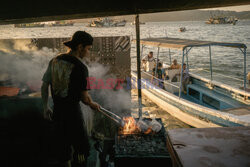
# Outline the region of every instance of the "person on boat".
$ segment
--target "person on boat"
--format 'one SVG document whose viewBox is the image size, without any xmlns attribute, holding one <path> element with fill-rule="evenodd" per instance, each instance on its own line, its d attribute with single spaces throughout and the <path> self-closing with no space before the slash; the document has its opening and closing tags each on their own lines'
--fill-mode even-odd
<svg viewBox="0 0 250 167">
<path fill-rule="evenodd" d="M 146 72 L 151 71 L 153 70 L 151 69 L 153 69 L 155 64 L 155 60 L 153 56 L 153 52 L 151 50 L 148 55 L 144 56 L 142 59 L 142 64 L 144 71 L 148 71 Z"/>
<path fill-rule="evenodd" d="M 175 59 L 174 58 L 173 62 L 169 68 L 170 69 L 181 69 L 181 65 L 177 63 L 177 60 Z"/>
<path fill-rule="evenodd" d="M 182 85 L 184 93 L 186 94 L 187 88 L 188 83 L 189 85 L 190 79 L 188 68 L 186 68 L 186 64 L 184 62 L 183 65 L 183 74 L 182 78 L 183 76 L 182 81 Z"/>
<path fill-rule="evenodd" d="M 176 82 L 178 81 L 178 77 L 176 76 L 180 76 L 180 72 L 179 70 L 181 69 L 181 65 L 177 63 L 177 60 L 175 59 L 174 58 L 173 62 L 170 67 L 169 66 L 165 72 L 165 78 L 166 80 L 170 79 L 171 82 Z"/>
<path fill-rule="evenodd" d="M 240 86 L 239 89 L 244 90 L 248 92 L 250 92 L 250 87 L 249 89 L 250 85 L 250 72 L 248 72 L 246 76 L 246 78 L 248 81 L 248 87 L 246 84 L 246 88 L 245 90 L 244 86 Z"/>
<path fill-rule="evenodd" d="M 152 75 L 151 82 L 152 83 L 160 87 L 160 88 L 164 88 L 164 83 L 163 81 L 164 75 L 162 71 L 162 64 L 163 63 L 159 62 L 157 68 L 157 72 L 156 69 L 156 64 L 152 71 Z M 156 75 L 155 77 L 155 73 L 156 71 Z"/>
<path fill-rule="evenodd" d="M 52 121 L 54 122 L 58 143 L 58 155 L 57 159 L 66 166 L 70 166 L 72 157 L 73 154 L 74 159 L 73 163 L 85 165 L 90 149 L 87 132 L 84 125 L 84 121 L 79 102 L 80 101 L 89 106 L 94 110 L 100 111 L 100 105 L 93 101 L 88 93 L 88 68 L 82 61 L 83 58 L 89 56 L 93 41 L 93 37 L 85 31 L 76 31 L 70 41 L 69 41 L 63 43 L 69 48 L 69 52 L 59 55 L 51 60 L 45 73 L 42 80 L 43 82 L 41 89 L 44 111 L 44 117 L 47 119 L 51 119 L 50 115 L 52 115 Z M 54 105 L 53 112 L 48 105 L 48 95 L 49 87 L 50 85 Z M 74 151 L 72 155 L 72 147 Z"/>
<path fill-rule="evenodd" d="M 250 86 L 250 72 L 248 72 L 247 77 L 248 83 Z"/>
</svg>

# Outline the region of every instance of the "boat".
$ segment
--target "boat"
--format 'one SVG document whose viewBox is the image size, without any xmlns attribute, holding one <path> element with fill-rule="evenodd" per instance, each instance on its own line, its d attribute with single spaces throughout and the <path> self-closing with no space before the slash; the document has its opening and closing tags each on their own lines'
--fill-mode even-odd
<svg viewBox="0 0 250 167">
<path fill-rule="evenodd" d="M 176 49 L 182 51 L 182 63 L 181 68 L 183 68 L 184 58 L 186 58 L 187 69 L 189 69 L 188 60 L 188 54 L 191 49 L 197 47 L 210 47 L 215 46 L 239 48 L 244 55 L 244 89 L 235 88 L 226 84 L 213 80 L 212 67 L 210 63 L 211 77 L 210 79 L 201 76 L 194 73 L 189 72 L 190 78 L 192 82 L 187 85 L 187 91 L 183 93 L 182 86 L 182 77 L 178 77 L 177 78 L 177 83 L 172 80 L 175 74 L 182 76 L 182 70 L 167 70 L 168 65 L 163 62 L 163 67 L 167 72 L 169 77 L 163 81 L 164 85 L 164 89 L 153 84 L 149 81 L 152 77 L 152 71 L 141 71 L 141 89 L 142 93 L 167 112 L 178 119 L 194 127 L 200 128 L 211 127 L 243 126 L 250 126 L 250 93 L 246 91 L 246 45 L 239 43 L 232 43 L 214 42 L 172 38 L 148 38 L 146 39 L 141 39 L 142 48 L 146 46 L 162 48 Z M 134 88 L 137 88 L 137 71 L 131 71 L 132 79 L 132 84 Z M 210 51 L 208 55 L 212 56 L 211 53 L 211 49 L 209 49 Z M 159 51 L 156 60 L 158 61 Z M 209 60 L 212 60 L 211 56 Z"/>
<path fill-rule="evenodd" d="M 126 20 L 122 20 L 120 21 L 115 21 L 114 25 L 116 26 L 114 27 L 124 27 L 126 25 L 127 21 Z"/>
<path fill-rule="evenodd" d="M 42 23 L 23 23 L 21 24 L 14 24 L 14 27 L 19 28 L 32 28 L 39 27 L 43 27 L 46 25 Z"/>
<path fill-rule="evenodd" d="M 48 25 L 53 26 L 73 26 L 74 24 L 74 22 L 72 21 L 54 21 L 56 22 L 52 22 L 52 23 Z"/>
<path fill-rule="evenodd" d="M 233 16 L 227 17 L 222 17 L 216 16 L 218 17 L 211 17 L 204 23 L 209 24 L 231 24 L 235 25 L 236 24 L 238 20 L 237 18 Z"/>
<path fill-rule="evenodd" d="M 147 24 L 144 22 L 139 22 L 140 26 L 141 25 Z M 134 20 L 132 23 L 131 21 L 131 25 L 135 25 L 136 24 Z"/>
<path fill-rule="evenodd" d="M 113 20 L 109 18 L 97 18 L 99 19 L 92 20 L 91 23 L 88 24 L 88 27 L 121 27 L 125 26 L 127 21 L 126 20 L 116 21 Z"/>
<path fill-rule="evenodd" d="M 186 30 L 186 28 L 185 27 L 181 27 L 180 29 L 179 27 L 179 32 L 185 32 Z"/>
</svg>

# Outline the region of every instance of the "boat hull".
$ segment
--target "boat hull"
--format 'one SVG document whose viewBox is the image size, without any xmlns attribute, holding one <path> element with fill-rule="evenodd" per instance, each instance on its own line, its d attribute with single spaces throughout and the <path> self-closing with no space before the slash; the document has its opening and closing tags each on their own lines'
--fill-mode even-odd
<svg viewBox="0 0 250 167">
<path fill-rule="evenodd" d="M 234 120 L 234 118 L 230 118 L 230 114 L 224 113 L 218 110 L 211 109 L 192 102 L 188 101 L 166 91 L 159 88 L 149 89 L 144 89 L 146 88 L 142 89 L 142 93 L 150 99 L 160 107 L 167 112 L 178 119 L 194 127 L 200 128 L 211 127 L 215 127 L 238 126 L 249 126 L 248 122 L 244 124 L 237 120 Z M 132 72 L 132 77 L 137 80 L 137 74 L 134 72 Z M 137 84 L 133 84 L 133 86 L 137 87 Z"/>
</svg>

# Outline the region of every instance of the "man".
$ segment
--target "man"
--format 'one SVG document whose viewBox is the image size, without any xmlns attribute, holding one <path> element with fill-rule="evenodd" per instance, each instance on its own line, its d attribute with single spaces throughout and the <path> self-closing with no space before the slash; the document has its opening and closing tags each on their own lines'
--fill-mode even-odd
<svg viewBox="0 0 250 167">
<path fill-rule="evenodd" d="M 154 69 L 153 67 L 152 74 L 151 83 L 155 84 L 161 88 L 165 89 L 164 88 L 164 81 L 163 83 L 164 73 L 162 71 L 162 64 L 163 63 L 159 62 L 157 67 L 157 71 L 155 66 Z M 156 72 L 156 79 L 155 76 L 155 70 Z"/>
<path fill-rule="evenodd" d="M 247 77 L 248 83 L 250 86 L 250 72 L 248 72 Z"/>
<path fill-rule="evenodd" d="M 153 69 L 155 64 L 155 60 L 153 56 L 153 52 L 151 50 L 148 55 L 144 56 L 142 60 L 142 64 L 144 71 L 152 71 L 152 69 Z"/>
<path fill-rule="evenodd" d="M 76 161 L 80 164 L 84 164 L 87 157 L 88 157 L 90 148 L 86 131 L 84 126 L 84 122 L 79 103 L 80 101 L 94 109 L 100 111 L 100 105 L 92 101 L 87 88 L 88 70 L 82 61 L 82 59 L 89 56 L 93 41 L 93 37 L 84 31 L 76 31 L 71 40 L 63 43 L 69 48 L 69 53 L 62 54 L 52 59 L 43 77 L 43 83 L 41 88 L 44 110 L 44 116 L 49 119 L 52 112 L 48 105 L 48 90 L 50 85 L 54 105 L 53 118 L 58 139 L 58 159 L 68 165 L 69 167 L 72 154 L 71 146 L 73 147 L 74 153 L 74 161 Z"/>
<path fill-rule="evenodd" d="M 182 84 L 184 93 L 186 94 L 187 88 L 188 83 L 189 85 L 190 79 L 188 69 L 187 70 L 186 65 L 187 64 L 183 63 L 183 73 Z"/>
<path fill-rule="evenodd" d="M 154 61 L 153 52 L 151 50 L 148 55 L 144 56 L 142 60 L 143 62 L 148 61 Z"/>
<path fill-rule="evenodd" d="M 249 89 L 250 85 L 250 72 L 248 72 L 246 78 L 248 81 L 248 87 L 246 84 L 246 88 L 245 91 L 250 92 L 250 87 Z M 244 90 L 244 86 L 240 86 L 239 88 L 243 90 Z"/>
<path fill-rule="evenodd" d="M 180 74 L 181 65 L 177 63 L 177 60 L 175 59 L 174 58 L 173 62 L 170 67 L 169 66 L 165 72 L 166 77 L 167 81 L 169 78 L 171 82 L 177 82 L 178 80 L 177 76 L 181 75 Z"/>
<path fill-rule="evenodd" d="M 181 65 L 177 63 L 177 60 L 175 59 L 174 58 L 173 62 L 169 68 L 170 69 L 180 69 L 181 67 Z"/>
</svg>

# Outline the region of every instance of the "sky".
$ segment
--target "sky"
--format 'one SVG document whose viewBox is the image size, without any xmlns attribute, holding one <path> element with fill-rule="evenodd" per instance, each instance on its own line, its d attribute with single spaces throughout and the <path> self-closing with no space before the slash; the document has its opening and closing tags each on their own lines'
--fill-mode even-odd
<svg viewBox="0 0 250 167">
<path fill-rule="evenodd" d="M 250 5 L 241 5 L 243 6 L 238 6 L 224 7 L 216 8 L 202 9 L 203 10 L 227 10 L 239 12 L 246 11 L 250 11 Z"/>
</svg>

